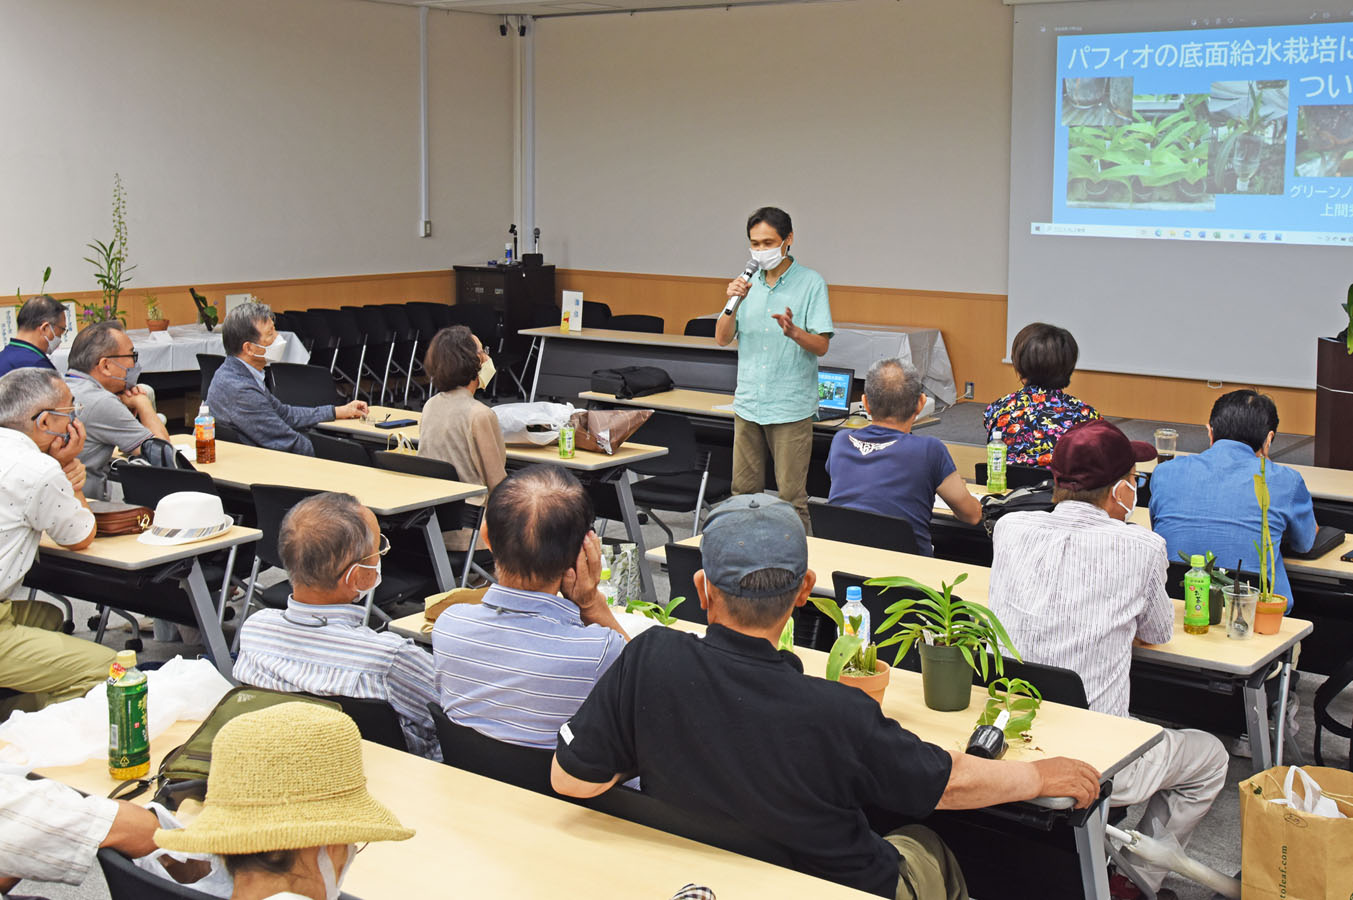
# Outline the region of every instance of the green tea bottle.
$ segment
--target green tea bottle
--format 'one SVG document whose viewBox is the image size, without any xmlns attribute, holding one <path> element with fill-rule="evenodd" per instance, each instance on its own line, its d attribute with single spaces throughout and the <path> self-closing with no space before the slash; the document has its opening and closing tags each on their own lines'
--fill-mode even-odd
<svg viewBox="0 0 1353 900">
<path fill-rule="evenodd" d="M 1209 628 L 1210 575 L 1205 568 L 1205 557 L 1194 553 L 1190 559 L 1191 567 L 1184 576 L 1185 607 L 1184 614 L 1184 629 L 1187 634 L 1207 634 Z"/>
<path fill-rule="evenodd" d="M 1007 458 L 1007 447 L 999 431 L 992 431 L 991 439 L 987 446 L 987 491 L 993 493 L 1003 493 L 1007 488 L 1006 466 Z"/>
<path fill-rule="evenodd" d="M 118 652 L 110 671 L 107 687 L 107 697 L 109 709 L 109 773 L 116 780 L 124 781 L 145 777 L 149 771 L 149 745 L 147 711 L 147 676 L 136 668 L 136 653 L 130 649 Z"/>
</svg>

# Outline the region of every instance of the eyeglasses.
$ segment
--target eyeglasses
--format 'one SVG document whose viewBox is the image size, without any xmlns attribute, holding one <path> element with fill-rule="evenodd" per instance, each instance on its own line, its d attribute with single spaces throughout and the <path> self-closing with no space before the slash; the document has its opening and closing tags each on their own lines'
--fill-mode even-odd
<svg viewBox="0 0 1353 900">
<path fill-rule="evenodd" d="M 79 415 L 83 412 L 84 408 L 83 404 L 76 402 L 69 407 L 46 409 L 42 410 L 30 417 L 30 421 L 35 421 L 41 416 L 48 413 L 61 416 L 71 417 L 75 417 Z"/>
<path fill-rule="evenodd" d="M 111 354 L 103 358 L 110 358 L 114 359 L 119 358 L 131 358 L 134 366 L 139 360 L 139 352 L 134 350 L 130 353 L 122 354 Z"/>
<path fill-rule="evenodd" d="M 373 552 L 359 558 L 359 561 L 366 559 L 373 555 L 383 557 L 392 549 L 388 539 L 383 533 L 379 535 L 379 549 Z"/>
</svg>

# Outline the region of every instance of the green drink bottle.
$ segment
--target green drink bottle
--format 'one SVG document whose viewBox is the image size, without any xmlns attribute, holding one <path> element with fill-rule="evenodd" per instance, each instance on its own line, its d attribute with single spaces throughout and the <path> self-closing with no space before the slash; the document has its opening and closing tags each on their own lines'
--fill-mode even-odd
<svg viewBox="0 0 1353 900">
<path fill-rule="evenodd" d="M 1185 596 L 1184 629 L 1187 634 L 1207 634 L 1209 629 L 1210 575 L 1205 568 L 1205 557 L 1194 553 L 1190 559 L 1191 568 L 1186 573 L 1184 579 Z"/>
<path fill-rule="evenodd" d="M 124 650 L 118 652 L 114 663 L 111 667 L 107 687 L 107 696 L 109 708 L 109 773 L 116 780 L 124 781 L 147 776 L 149 769 L 149 747 L 147 709 L 147 676 L 136 668 L 136 655 L 134 651 Z"/>
<path fill-rule="evenodd" d="M 1007 458 L 1007 448 L 999 431 L 992 431 L 991 439 L 987 446 L 987 490 L 991 493 L 1003 493 L 1007 488 L 1006 466 Z"/>
</svg>

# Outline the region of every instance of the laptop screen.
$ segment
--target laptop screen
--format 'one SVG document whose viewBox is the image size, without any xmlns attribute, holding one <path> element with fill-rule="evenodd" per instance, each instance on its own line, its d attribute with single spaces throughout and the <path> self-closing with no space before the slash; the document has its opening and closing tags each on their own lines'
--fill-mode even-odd
<svg viewBox="0 0 1353 900">
<path fill-rule="evenodd" d="M 851 369 L 819 366 L 818 375 L 819 407 L 818 413 L 820 419 L 843 418 L 849 414 L 851 387 L 855 370 Z"/>
</svg>

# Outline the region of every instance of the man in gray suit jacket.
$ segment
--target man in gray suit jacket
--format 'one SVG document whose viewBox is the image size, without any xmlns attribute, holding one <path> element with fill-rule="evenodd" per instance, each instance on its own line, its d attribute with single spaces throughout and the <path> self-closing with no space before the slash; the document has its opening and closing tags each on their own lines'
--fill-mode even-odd
<svg viewBox="0 0 1353 900">
<path fill-rule="evenodd" d="M 363 417 L 368 413 L 368 405 L 360 400 L 339 406 L 329 405 L 306 407 L 284 404 L 268 391 L 264 382 L 264 369 L 267 363 L 281 360 L 285 340 L 277 333 L 271 309 L 265 304 L 253 302 L 238 306 L 227 315 L 222 327 L 223 346 L 228 357 L 214 375 L 205 400 L 217 422 L 231 426 L 246 444 L 314 456 L 312 442 L 298 430 L 335 419 Z"/>
</svg>

